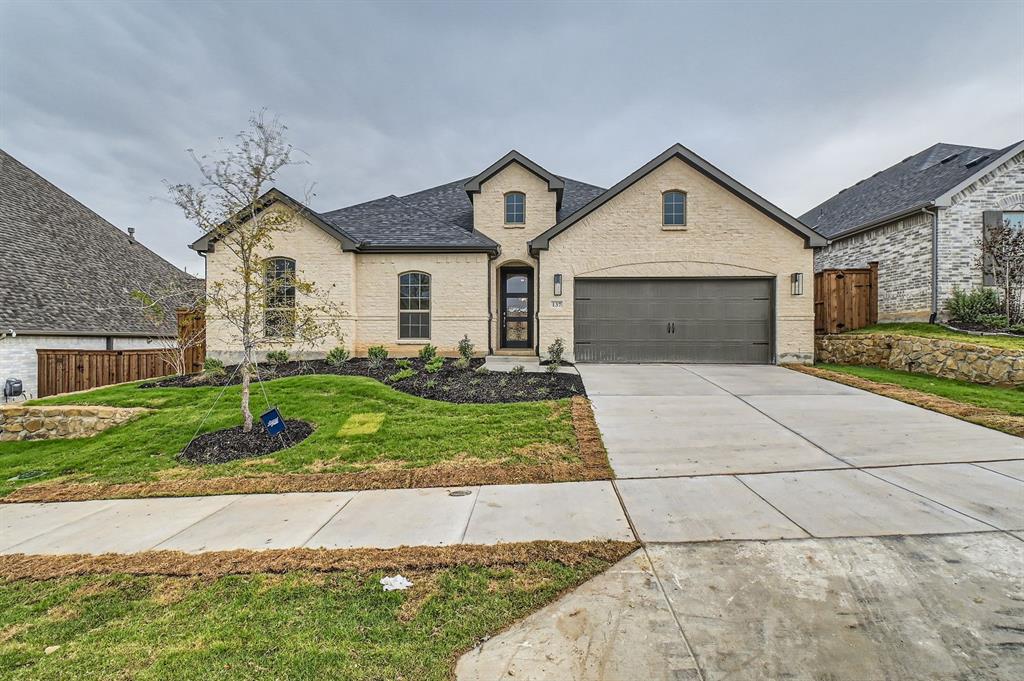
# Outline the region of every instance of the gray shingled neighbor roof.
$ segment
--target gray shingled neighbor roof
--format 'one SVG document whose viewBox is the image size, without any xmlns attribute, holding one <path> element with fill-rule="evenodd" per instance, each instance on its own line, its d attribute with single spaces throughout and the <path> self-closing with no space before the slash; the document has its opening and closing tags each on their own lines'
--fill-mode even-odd
<svg viewBox="0 0 1024 681">
<path fill-rule="evenodd" d="M 889 218 L 895 218 L 929 205 L 946 192 L 982 170 L 1020 142 L 1000 150 L 940 143 L 926 149 L 845 189 L 801 216 L 800 220 L 828 238 L 833 238 L 850 233 Z"/>
<path fill-rule="evenodd" d="M 171 286 L 201 287 L 201 280 L 189 276 L 166 261 L 0 149 L 0 283 L 0 330 L 14 329 L 17 333 L 42 332 L 69 335 L 175 335 L 173 309 L 162 327 L 156 329 L 128 295 L 142 284 L 168 290 Z"/>
</svg>

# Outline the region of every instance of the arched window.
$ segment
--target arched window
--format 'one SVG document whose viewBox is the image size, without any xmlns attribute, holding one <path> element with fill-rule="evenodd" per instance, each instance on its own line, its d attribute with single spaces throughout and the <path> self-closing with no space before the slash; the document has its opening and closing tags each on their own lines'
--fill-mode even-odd
<svg viewBox="0 0 1024 681">
<path fill-rule="evenodd" d="M 295 279 L 296 265 L 294 260 L 281 257 L 275 257 L 264 260 L 265 305 L 264 322 L 264 334 L 269 338 L 288 338 L 294 336 L 295 326 Z"/>
<path fill-rule="evenodd" d="M 429 274 L 418 272 L 408 272 L 400 275 L 399 300 L 399 339 L 430 339 L 430 311 L 431 307 L 430 294 L 431 278 Z"/>
<path fill-rule="evenodd" d="M 505 224 L 521 224 L 525 223 L 525 195 L 520 192 L 511 192 L 505 195 Z"/>
<path fill-rule="evenodd" d="M 672 190 L 663 193 L 663 225 L 680 226 L 686 224 L 686 195 L 683 191 Z"/>
</svg>

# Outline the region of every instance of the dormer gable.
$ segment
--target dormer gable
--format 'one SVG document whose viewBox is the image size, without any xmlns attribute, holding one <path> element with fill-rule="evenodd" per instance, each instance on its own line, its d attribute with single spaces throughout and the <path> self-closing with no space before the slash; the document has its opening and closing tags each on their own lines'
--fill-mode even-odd
<svg viewBox="0 0 1024 681">
<path fill-rule="evenodd" d="M 556 211 L 561 209 L 562 197 L 565 185 L 563 180 L 534 162 L 516 150 L 512 150 L 504 156 L 479 174 L 465 182 L 464 188 L 472 203 L 475 195 L 481 193 L 481 185 L 499 173 L 513 163 L 517 163 L 547 183 L 548 190 L 556 193 Z"/>
</svg>

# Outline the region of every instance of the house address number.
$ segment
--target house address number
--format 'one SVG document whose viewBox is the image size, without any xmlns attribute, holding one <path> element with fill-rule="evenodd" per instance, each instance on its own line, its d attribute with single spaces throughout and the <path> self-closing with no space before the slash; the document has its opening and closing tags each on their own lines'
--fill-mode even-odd
<svg viewBox="0 0 1024 681">
<path fill-rule="evenodd" d="M 559 300 L 552 300 L 551 303 L 551 307 L 554 308 L 562 308 L 563 306 L 563 301 Z"/>
</svg>

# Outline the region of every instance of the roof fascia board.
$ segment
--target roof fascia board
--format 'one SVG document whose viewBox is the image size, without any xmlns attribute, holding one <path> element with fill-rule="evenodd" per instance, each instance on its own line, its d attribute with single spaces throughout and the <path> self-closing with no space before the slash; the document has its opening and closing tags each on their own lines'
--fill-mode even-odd
<svg viewBox="0 0 1024 681">
<path fill-rule="evenodd" d="M 258 206 L 257 211 L 264 211 L 275 203 L 281 203 L 287 206 L 325 232 L 341 242 L 343 251 L 354 251 L 358 249 L 358 243 L 341 229 L 325 221 L 314 211 L 276 188 L 272 188 L 257 199 Z M 225 227 L 230 220 L 221 224 L 217 229 L 207 233 L 191 244 L 188 248 L 202 253 L 210 250 L 211 244 L 231 231 L 230 229 L 218 235 L 218 231 Z"/>
<path fill-rule="evenodd" d="M 941 208 L 946 208 L 951 206 L 953 197 L 964 190 L 994 169 L 1005 163 L 1024 150 L 1024 141 L 1020 141 L 1005 153 L 985 164 L 975 173 L 963 181 L 941 195 L 934 200 L 934 206 Z"/>
<path fill-rule="evenodd" d="M 498 253 L 498 245 L 492 246 L 465 246 L 427 245 L 371 245 L 361 244 L 358 253 L 483 253 Z"/>
<path fill-rule="evenodd" d="M 531 252 L 548 249 L 550 240 L 586 216 L 593 212 L 639 180 L 672 158 L 679 158 L 785 227 L 804 238 L 806 247 L 810 248 L 827 245 L 824 237 L 795 218 L 757 194 L 679 143 L 669 148 L 566 218 L 534 239 L 529 244 Z"/>
<path fill-rule="evenodd" d="M 561 178 L 546 170 L 518 151 L 512 150 L 507 154 L 476 176 L 466 181 L 463 187 L 472 202 L 473 195 L 481 191 L 481 185 L 507 167 L 513 163 L 517 163 L 546 182 L 549 190 L 556 192 L 557 204 L 556 210 L 560 209 L 564 187 L 564 182 Z"/>
</svg>

